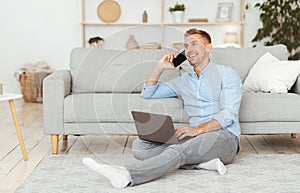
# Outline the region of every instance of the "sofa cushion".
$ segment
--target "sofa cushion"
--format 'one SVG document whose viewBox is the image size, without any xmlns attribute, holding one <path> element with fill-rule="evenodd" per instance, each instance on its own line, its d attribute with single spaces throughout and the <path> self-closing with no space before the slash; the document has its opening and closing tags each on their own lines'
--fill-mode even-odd
<svg viewBox="0 0 300 193">
<path fill-rule="evenodd" d="M 300 121 L 300 95 L 291 93 L 283 94 L 261 93 L 245 92 L 244 91 L 239 113 L 239 118 L 240 122 L 283 122 L 288 121 L 286 122 Z"/>
<path fill-rule="evenodd" d="M 75 48 L 71 54 L 71 62 L 70 67 L 72 78 L 72 92 L 75 93 L 106 92 L 119 92 L 123 93 L 140 92 L 144 82 L 150 74 L 160 58 L 166 54 L 176 52 L 170 49 L 146 50 L 126 50 L 124 51 L 110 50 L 98 48 Z M 179 76 L 179 70 L 168 70 L 163 73 L 159 81 L 166 81 L 175 78 Z"/>
<path fill-rule="evenodd" d="M 183 104 L 181 100 L 177 98 L 153 99 L 150 100 L 141 98 L 139 94 L 129 94 L 115 93 L 111 94 L 107 93 L 103 93 L 91 94 L 84 93 L 82 94 L 76 94 L 70 95 L 65 98 L 64 105 L 64 123 L 71 123 L 76 122 L 80 123 L 99 122 L 133 122 L 131 114 L 132 110 L 149 112 L 163 114 L 171 115 L 174 122 L 180 122 L 184 119 L 184 122 L 188 122 L 188 118 L 183 109 Z"/>
<path fill-rule="evenodd" d="M 268 52 L 260 57 L 251 69 L 249 73 L 244 82 L 244 89 L 248 91 L 260 92 L 283 93 L 287 93 L 295 82 L 297 78 L 300 73 L 300 60 L 296 61 L 288 60 L 290 61 L 281 61 Z"/>
<path fill-rule="evenodd" d="M 244 81 L 251 68 L 260 57 L 267 52 L 269 52 L 280 60 L 287 60 L 288 58 L 288 53 L 287 49 L 285 45 L 277 45 L 273 46 L 260 47 L 250 48 L 213 48 L 211 52 L 211 58 L 215 63 L 229 66 L 236 70 L 240 76 L 242 81 Z"/>
<path fill-rule="evenodd" d="M 94 92 L 96 89 L 97 82 L 99 75 L 103 70 L 103 69 L 110 61 L 114 56 L 118 55 L 119 51 L 115 50 L 109 50 L 93 48 L 88 49 L 86 48 L 74 48 L 71 53 L 70 62 L 70 69 L 72 80 L 72 93 L 83 92 Z"/>
</svg>

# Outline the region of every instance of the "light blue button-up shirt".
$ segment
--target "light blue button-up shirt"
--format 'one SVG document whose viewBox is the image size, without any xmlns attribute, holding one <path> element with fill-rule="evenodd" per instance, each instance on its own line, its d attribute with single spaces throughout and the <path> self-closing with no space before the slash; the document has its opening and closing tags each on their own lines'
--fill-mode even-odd
<svg viewBox="0 0 300 193">
<path fill-rule="evenodd" d="M 199 78 L 195 72 L 191 73 L 184 73 L 179 77 L 167 82 L 157 84 L 153 86 L 146 86 L 145 84 L 141 94 L 141 97 L 149 99 L 173 97 L 178 96 L 182 98 L 185 108 L 189 118 L 189 123 L 192 128 L 216 118 L 223 130 L 224 128 L 238 137 L 241 135 L 238 116 L 239 108 L 242 96 L 242 84 L 239 76 L 232 68 L 222 65 L 220 65 L 210 62 L 202 71 Z"/>
</svg>

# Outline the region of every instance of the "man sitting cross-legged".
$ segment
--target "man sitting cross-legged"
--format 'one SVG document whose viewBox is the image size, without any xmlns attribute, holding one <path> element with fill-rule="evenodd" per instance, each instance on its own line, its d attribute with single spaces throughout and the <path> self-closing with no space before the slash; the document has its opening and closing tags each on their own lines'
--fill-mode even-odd
<svg viewBox="0 0 300 193">
<path fill-rule="evenodd" d="M 185 73 L 181 76 L 170 81 L 162 83 L 158 83 L 160 76 L 164 70 L 175 68 L 171 61 L 177 56 L 173 54 L 166 55 L 162 57 L 145 83 L 141 96 L 148 99 L 172 97 L 180 96 L 184 103 L 185 109 L 189 117 L 189 125 L 183 126 L 176 128 L 176 135 L 179 140 L 190 137 L 184 143 L 170 145 L 155 143 L 139 139 L 136 139 L 133 144 L 132 151 L 134 156 L 143 161 L 125 166 L 118 166 L 99 164 L 90 158 L 84 158 L 83 163 L 91 169 L 109 179 L 112 185 L 117 188 L 122 188 L 144 183 L 158 178 L 166 174 L 179 168 L 200 168 L 212 170 L 216 170 L 222 175 L 226 173 L 226 169 L 223 163 L 228 164 L 233 161 L 238 151 L 239 147 L 240 128 L 238 120 L 238 113 L 242 95 L 242 84 L 239 75 L 232 69 L 228 67 L 214 63 L 210 60 L 209 53 L 212 49 L 211 38 L 207 32 L 196 29 L 190 29 L 185 34 L 185 42 L 184 40 L 185 54 L 189 62 L 193 67 L 193 73 Z"/>
</svg>

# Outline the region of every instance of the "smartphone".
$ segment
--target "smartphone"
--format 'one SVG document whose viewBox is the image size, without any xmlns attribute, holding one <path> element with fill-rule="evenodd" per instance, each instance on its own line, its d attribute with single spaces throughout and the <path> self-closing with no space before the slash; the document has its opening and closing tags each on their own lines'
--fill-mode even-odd
<svg viewBox="0 0 300 193">
<path fill-rule="evenodd" d="M 183 51 L 179 53 L 176 57 L 176 58 L 173 59 L 172 62 L 174 65 L 176 67 L 182 63 L 187 59 L 185 55 L 185 50 L 183 50 Z"/>
</svg>

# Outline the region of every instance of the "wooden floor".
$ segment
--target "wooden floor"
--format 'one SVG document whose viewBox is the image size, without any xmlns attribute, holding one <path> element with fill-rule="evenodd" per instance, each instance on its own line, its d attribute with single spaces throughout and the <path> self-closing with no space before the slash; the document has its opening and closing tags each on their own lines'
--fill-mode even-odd
<svg viewBox="0 0 300 193">
<path fill-rule="evenodd" d="M 15 191 L 31 173 L 37 165 L 45 156 L 50 154 L 50 146 L 51 148 L 50 136 L 45 136 L 42 131 L 42 104 L 32 103 L 26 103 L 21 100 L 16 100 L 15 104 L 20 125 L 29 159 L 25 162 L 23 159 L 8 103 L 9 102 L 0 102 L 0 189 L 0 193 L 10 193 Z M 60 139 L 59 146 L 59 154 L 98 154 L 131 153 L 131 145 L 136 136 L 69 136 L 67 141 Z M 300 136 L 292 139 L 288 133 L 283 135 L 241 135 L 241 151 L 238 155 L 253 154 L 300 154 Z"/>
</svg>

